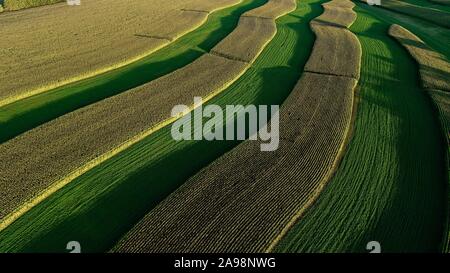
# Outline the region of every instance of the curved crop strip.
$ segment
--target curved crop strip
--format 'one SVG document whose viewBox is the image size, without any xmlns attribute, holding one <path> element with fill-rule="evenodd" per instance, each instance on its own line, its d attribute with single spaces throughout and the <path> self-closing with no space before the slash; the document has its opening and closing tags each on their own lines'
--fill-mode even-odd
<svg viewBox="0 0 450 273">
<path fill-rule="evenodd" d="M 205 102 L 225 89 L 248 69 L 251 63 L 234 60 L 211 54 L 205 54 L 189 65 L 140 87 L 70 113 L 25 133 L 5 143 L 0 146 L 0 161 L 5 163 L 0 166 L 1 179 L 0 188 L 2 194 L 0 198 L 0 231 L 6 227 L 31 208 L 85 172 L 143 139 L 157 130 L 177 119 L 170 116 L 172 107 L 180 104 L 191 105 L 194 96 L 201 96 Z M 255 54 L 259 54 L 276 33 L 263 40 L 255 41 L 250 50 Z M 254 31 L 245 24 L 239 24 L 233 32 L 241 32 L 244 27 L 250 33 Z M 250 56 L 253 61 L 257 56 Z M 261 29 L 262 36 L 266 30 Z"/>
<path fill-rule="evenodd" d="M 443 27 L 450 28 L 450 13 L 434 9 L 428 8 L 422 6 L 418 6 L 401 1 L 397 0 L 382 0 L 382 5 L 376 7 L 387 9 L 392 11 L 419 18 L 441 26 Z M 360 0 L 364 2 L 366 1 Z"/>
<path fill-rule="evenodd" d="M 245 62 L 253 62 L 254 60 L 265 47 L 255 46 L 261 44 L 261 41 L 270 41 L 276 32 L 276 26 L 273 20 L 254 17 L 242 17 L 239 22 L 239 27 L 225 39 L 220 42 L 210 53 L 213 54 L 234 60 L 237 60 Z M 235 41 L 239 41 L 238 45 Z"/>
<path fill-rule="evenodd" d="M 449 113 L 450 99 L 450 64 L 444 60 L 443 56 L 430 49 L 423 41 L 403 27 L 394 24 L 389 29 L 389 35 L 395 38 L 398 42 L 404 46 L 419 65 L 422 85 L 429 92 L 441 115 L 442 126 L 444 130 L 444 138 L 446 139 L 447 147 L 447 151 L 449 151 L 449 139 L 450 133 L 449 128 L 450 117 Z M 448 215 L 447 218 L 447 233 L 444 240 L 444 250 L 449 248 L 450 241 L 450 234 L 448 220 Z M 447 169 L 449 169 L 448 160 L 449 156 L 447 154 Z M 450 209 L 450 201 L 448 207 Z"/>
<path fill-rule="evenodd" d="M 324 13 L 318 18 L 313 21 L 312 24 L 320 24 L 329 25 L 346 28 L 350 26 L 356 19 L 356 14 L 352 10 L 355 4 L 349 1 L 341 0 L 343 1 L 332 1 L 327 3 L 323 5 L 324 9 Z"/>
<path fill-rule="evenodd" d="M 359 79 L 360 64 L 361 54 L 361 50 L 359 42 L 355 35 L 348 31 L 347 27 L 352 24 L 356 18 L 356 14 L 351 9 L 355 6 L 349 1 L 341 0 L 339 1 L 332 1 L 328 4 L 324 4 L 324 13 L 320 16 L 311 22 L 311 27 L 316 35 L 316 41 L 310 58 L 305 67 L 305 71 L 322 74 L 350 77 Z M 342 60 L 346 60 L 344 63 Z"/>
<path fill-rule="evenodd" d="M 285 14 L 294 10 L 295 10 L 296 6 L 295 0 L 271 0 L 268 4 L 267 6 L 261 7 L 247 12 L 242 16 L 266 18 L 274 20 Z"/>
<path fill-rule="evenodd" d="M 0 107 L 0 142 L 3 142 L 37 126 L 63 115 L 82 107 L 144 84 L 184 66 L 190 63 L 208 51 L 229 34 L 237 26 L 241 13 L 264 4 L 268 0 L 247 0 L 235 6 L 212 13 L 205 24 L 192 32 L 180 38 L 167 46 L 144 58 L 130 65 L 81 81 L 68 85 Z"/>
<path fill-rule="evenodd" d="M 167 126 L 114 157 L 104 162 L 78 178 L 30 210 L 0 233 L 0 250 L 6 252 L 55 252 L 66 251 L 60 247 L 73 237 L 80 241 L 85 252 L 107 250 L 127 231 L 158 203 L 203 167 L 239 143 L 228 141 L 185 141 L 175 142 L 171 136 L 171 127 Z M 296 84 L 313 45 L 314 36 L 308 25 L 310 20 L 321 13 L 320 1 L 314 0 L 298 1 L 298 9 L 292 13 L 277 20 L 277 34 L 246 73 L 225 91 L 211 99 L 210 103 L 222 106 L 240 104 L 244 105 L 253 104 L 260 105 L 281 104 Z"/>
<path fill-rule="evenodd" d="M 335 175 L 313 205 L 274 249 L 278 252 L 368 252 L 365 247 L 369 241 L 379 241 L 383 252 L 422 252 L 439 251 L 442 240 L 447 199 L 445 188 L 445 157 L 439 123 L 433 112 L 433 108 L 427 95 L 421 90 L 417 71 L 418 67 L 406 51 L 395 40 L 388 36 L 389 24 L 373 15 L 371 11 L 376 9 L 363 5 L 357 7 L 358 19 L 350 28 L 358 37 L 362 46 L 362 56 L 361 77 L 359 82 L 358 105 L 352 139 L 347 148 L 343 159 Z"/>
<path fill-rule="evenodd" d="M 443 56 L 432 50 L 420 39 L 406 29 L 398 25 L 394 24 L 389 28 L 389 34 L 400 42 L 408 51 L 417 62 L 420 68 L 420 74 L 423 88 L 440 90 L 450 92 L 450 64 Z"/>
<path fill-rule="evenodd" d="M 349 53 L 340 55 L 330 66 L 334 70 L 332 75 L 305 72 L 302 77 L 280 110 L 280 147 L 276 152 L 260 152 L 261 141 L 246 141 L 214 162 L 188 181 L 148 214 L 127 235 L 118 245 L 115 251 L 126 252 L 260 252 L 271 248 L 274 240 L 284 233 L 287 225 L 313 201 L 333 172 L 340 154 L 344 146 L 351 120 L 353 104 L 353 90 L 357 82 L 355 78 L 336 75 Z M 334 50 L 328 51 L 326 56 L 321 50 L 314 49 L 322 43 L 334 43 L 335 39 L 328 40 L 322 39 L 315 42 L 312 54 L 320 54 L 328 60 L 335 59 Z M 338 34 L 346 35 L 347 31 L 330 25 L 326 27 Z M 353 55 L 361 57 L 360 47 L 348 45 L 347 50 L 354 50 Z M 319 59 L 311 56 L 306 66 Z M 359 68 L 359 62 L 348 64 Z M 334 48 L 343 47 L 339 44 L 333 44 Z M 312 21 L 318 21 L 320 17 Z"/>
<path fill-rule="evenodd" d="M 0 40 L 0 47 L 4 54 L 2 60 L 3 73 L 0 73 L 0 107 L 56 88 L 101 74 L 136 62 L 167 45 L 204 24 L 209 14 L 215 11 L 238 4 L 242 0 L 220 0 L 212 2 L 208 0 L 181 0 L 148 2 L 143 0 L 135 0 L 132 5 L 120 0 L 96 0 L 83 3 L 75 8 L 64 5 L 52 5 L 34 10 L 27 10 L 1 15 L 0 20 L 0 35 L 8 38 Z M 194 6 L 208 12 L 192 12 L 182 8 Z M 30 28 L 29 25 L 39 25 L 39 28 Z M 134 14 L 131 18 L 126 14 Z"/>
</svg>

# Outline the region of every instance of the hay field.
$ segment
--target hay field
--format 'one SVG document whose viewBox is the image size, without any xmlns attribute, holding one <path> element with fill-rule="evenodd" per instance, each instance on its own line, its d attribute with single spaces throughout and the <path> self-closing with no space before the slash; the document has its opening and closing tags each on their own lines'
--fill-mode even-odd
<svg viewBox="0 0 450 273">
<path fill-rule="evenodd" d="M 170 115 L 172 107 L 179 104 L 191 105 L 193 97 L 200 96 L 206 100 L 218 94 L 244 73 L 251 63 L 234 60 L 211 54 L 205 54 L 192 63 L 145 85 L 70 113 L 25 133 L 7 142 L 0 146 L 0 160 L 6 163 L 0 167 L 2 176 L 0 205 L 4 209 L 0 212 L 1 228 L 5 227 L 30 208 L 86 171 L 123 150 L 174 120 Z M 261 52 L 272 37 L 267 37 L 254 45 L 260 48 L 254 52 Z M 230 37 L 240 37 L 230 33 Z M 31 145 L 36 149 L 29 151 Z M 261 29 L 261 36 L 266 30 Z M 238 24 L 236 31 L 240 32 Z M 114 118 L 110 117 L 114 112 Z"/>
<path fill-rule="evenodd" d="M 371 11 L 379 9 L 362 4 L 356 8 L 359 17 L 350 29 L 357 35 L 362 47 L 362 60 L 360 84 L 358 94 L 358 108 L 355 121 L 353 136 L 339 169 L 320 196 L 315 204 L 291 230 L 275 249 L 279 252 L 366 252 L 367 241 L 376 240 L 382 244 L 383 252 L 438 252 L 442 243 L 447 198 L 446 191 L 446 178 L 445 147 L 442 143 L 439 122 L 427 95 L 421 88 L 418 76 L 418 67 L 408 53 L 398 43 L 387 34 L 390 24 L 383 20 L 392 18 L 374 16 Z"/>
<path fill-rule="evenodd" d="M 74 236 L 84 243 L 86 251 L 104 251 L 109 248 L 145 214 L 192 175 L 238 143 L 232 142 L 174 142 L 170 135 L 170 125 L 93 169 L 47 199 L 0 233 L 0 238 L 4 243 L 0 251 L 56 251 L 67 238 Z M 280 104 L 293 88 L 301 74 L 301 70 L 307 60 L 314 41 L 314 36 L 309 27 L 309 21 L 321 13 L 320 1 L 298 2 L 298 9 L 291 15 L 285 16 L 277 20 L 277 34 L 248 71 L 231 86 L 209 102 L 223 106 L 231 104 Z M 97 212 L 103 215 L 100 220 L 94 216 Z M 25 231 L 29 236 L 21 236 Z M 278 50 L 283 45 L 284 51 Z M 195 155 L 196 160 L 190 159 Z M 52 219 L 50 226 L 48 219 Z M 88 223 L 84 219 L 91 219 Z"/>
<path fill-rule="evenodd" d="M 260 53 L 264 47 L 262 45 L 266 43 L 272 39 L 276 32 L 276 24 L 271 20 L 254 17 L 242 17 L 235 31 L 232 32 L 227 38 L 223 40 L 215 47 L 211 51 L 211 53 L 220 56 L 234 60 L 237 60 L 245 62 L 253 62 Z M 238 46 L 235 44 L 239 40 Z"/>
<path fill-rule="evenodd" d="M 131 6 L 127 1 L 115 0 L 85 0 L 81 6 L 54 5 L 3 14 L 0 18 L 0 36 L 8 38 L 0 40 L 2 56 L 0 79 L 0 106 L 43 92 L 49 89 L 108 71 L 133 62 L 153 52 L 203 24 L 209 13 L 214 10 L 237 4 L 241 0 L 219 0 L 214 2 L 202 0 L 176 0 L 172 1 L 158 0 L 151 1 L 141 0 L 134 0 Z M 187 7 L 207 11 L 201 12 L 183 9 Z"/>
<path fill-rule="evenodd" d="M 267 7 L 261 7 L 248 12 L 244 14 L 244 16 L 255 17 L 265 18 L 270 19 L 276 19 L 283 15 L 284 14 L 291 12 L 296 9 L 296 1 L 294 0 L 270 0 Z"/>
<path fill-rule="evenodd" d="M 172 72 L 190 63 L 212 49 L 219 42 L 234 30 L 242 13 L 265 4 L 268 0 L 246 0 L 241 3 L 225 9 L 212 13 L 203 25 L 163 48 L 138 61 L 126 66 L 88 79 L 47 91 L 43 93 L 0 107 L 0 142 L 3 142 L 37 126 L 82 107 L 139 86 Z"/>
</svg>

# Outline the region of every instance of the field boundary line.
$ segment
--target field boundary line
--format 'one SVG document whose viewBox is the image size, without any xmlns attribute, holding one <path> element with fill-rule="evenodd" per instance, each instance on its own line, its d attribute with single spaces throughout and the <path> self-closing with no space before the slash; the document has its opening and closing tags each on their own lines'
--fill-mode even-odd
<svg viewBox="0 0 450 273">
<path fill-rule="evenodd" d="M 239 2 L 224 6 L 216 8 L 208 12 L 207 16 L 197 24 L 188 29 L 184 32 L 179 34 L 172 38 L 171 42 L 165 43 L 154 48 L 148 51 L 129 59 L 115 64 L 110 66 L 99 69 L 86 73 L 61 81 L 55 82 L 32 89 L 28 90 L 25 90 L 19 94 L 14 96 L 3 98 L 5 99 L 0 100 L 0 107 L 13 103 L 17 101 L 50 91 L 57 88 L 90 78 L 94 77 L 98 75 L 118 69 L 131 64 L 140 60 L 148 56 L 178 40 L 180 38 L 192 32 L 200 27 L 208 21 L 209 15 L 220 10 L 228 8 L 239 4 L 243 2 L 243 0 L 239 0 Z"/>
</svg>

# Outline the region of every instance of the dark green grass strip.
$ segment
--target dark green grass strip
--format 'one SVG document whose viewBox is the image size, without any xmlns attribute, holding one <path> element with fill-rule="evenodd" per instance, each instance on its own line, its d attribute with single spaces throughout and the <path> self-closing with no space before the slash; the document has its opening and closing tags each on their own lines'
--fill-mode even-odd
<svg viewBox="0 0 450 273">
<path fill-rule="evenodd" d="M 390 24 L 398 24 L 406 28 L 411 31 L 421 39 L 428 45 L 435 50 L 439 52 L 445 56 L 450 61 L 450 47 L 448 46 L 450 43 L 450 29 L 438 26 L 427 21 L 421 19 L 390 11 L 385 9 L 356 2 L 360 6 L 366 9 L 371 13 L 375 15 L 386 22 Z"/>
<path fill-rule="evenodd" d="M 450 6 L 448 6 L 435 2 L 428 0 L 399 0 L 403 2 L 404 2 L 418 6 L 435 9 L 444 12 L 450 12 Z"/>
<path fill-rule="evenodd" d="M 28 212 L 2 232 L 0 234 L 0 252 L 64 252 L 66 244 L 69 240 L 78 240 L 81 244 L 84 252 L 98 252 L 107 250 L 151 209 L 195 173 L 218 157 L 239 143 L 228 141 L 190 141 L 174 142 L 170 134 L 170 125 L 158 131 L 146 139 L 88 172 L 71 183 Z M 278 32 L 253 65 L 244 75 L 225 91 L 209 102 L 223 106 L 233 104 L 254 105 L 281 104 L 294 87 L 309 56 L 314 40 L 314 36 L 309 27 L 309 21 L 322 13 L 321 0 L 303 0 L 298 2 L 298 9 L 292 13 L 277 20 Z"/>
<path fill-rule="evenodd" d="M 358 107 L 353 136 L 340 167 L 317 201 L 278 246 L 277 251 L 282 252 L 368 252 L 365 245 L 372 240 L 380 242 L 383 252 L 436 252 L 440 250 L 443 237 L 446 202 L 445 189 L 446 180 L 445 147 L 442 141 L 439 123 L 428 95 L 421 89 L 418 74 L 418 67 L 406 50 L 387 34 L 389 24 L 374 17 L 365 9 L 357 6 L 358 18 L 351 30 L 358 35 L 362 46 L 363 54 Z"/>
<path fill-rule="evenodd" d="M 241 4 L 224 9 L 211 14 L 205 24 L 158 51 L 136 62 L 118 69 L 81 81 L 48 91 L 44 93 L 18 101 L 0 108 L 0 143 L 10 139 L 24 132 L 67 113 L 146 83 L 171 72 L 188 64 L 207 52 L 228 35 L 237 25 L 241 14 L 264 4 L 269 0 L 245 0 Z"/>
</svg>

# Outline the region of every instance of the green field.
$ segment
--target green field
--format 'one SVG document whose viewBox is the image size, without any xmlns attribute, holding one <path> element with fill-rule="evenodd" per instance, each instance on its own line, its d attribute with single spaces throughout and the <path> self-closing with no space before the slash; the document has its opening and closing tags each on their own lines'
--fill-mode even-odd
<svg viewBox="0 0 450 273">
<path fill-rule="evenodd" d="M 24 132 L 67 113 L 77 109 L 144 84 L 184 66 L 190 63 L 211 49 L 231 32 L 237 25 L 241 14 L 247 11 L 266 4 L 268 0 L 245 0 L 240 4 L 212 13 L 205 24 L 158 51 L 139 61 L 116 70 L 91 78 L 71 84 L 34 96 L 15 102 L 0 108 L 0 143 L 8 140 Z"/>
<path fill-rule="evenodd" d="M 357 35 L 362 45 L 363 55 L 358 107 L 354 128 L 354 134 L 339 169 L 317 201 L 278 246 L 277 251 L 284 252 L 366 252 L 366 244 L 373 240 L 380 242 L 383 252 L 437 252 L 441 250 L 443 240 L 447 205 L 446 186 L 447 181 L 445 155 L 446 148 L 441 135 L 439 122 L 428 94 L 421 89 L 418 74 L 418 67 L 406 50 L 387 34 L 389 24 L 368 12 L 377 9 L 361 4 L 356 9 L 359 17 L 351 29 Z"/>
<path fill-rule="evenodd" d="M 65 246 L 68 241 L 77 240 L 83 245 L 83 252 L 98 252 L 107 250 L 146 213 L 180 185 L 204 166 L 235 146 L 238 142 L 225 142 L 189 141 L 175 142 L 170 135 L 170 126 L 167 126 L 115 157 L 98 166 L 80 177 L 32 209 L 0 233 L 0 252 L 60 252 L 65 250 Z M 298 1 L 298 6 L 296 11 L 277 20 L 278 32 L 249 70 L 236 82 L 208 103 L 224 106 L 231 104 L 281 104 L 289 94 L 299 78 L 303 67 L 309 57 L 315 37 L 309 27 L 309 21 L 322 13 L 321 1 L 317 0 Z"/>
</svg>

